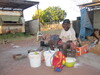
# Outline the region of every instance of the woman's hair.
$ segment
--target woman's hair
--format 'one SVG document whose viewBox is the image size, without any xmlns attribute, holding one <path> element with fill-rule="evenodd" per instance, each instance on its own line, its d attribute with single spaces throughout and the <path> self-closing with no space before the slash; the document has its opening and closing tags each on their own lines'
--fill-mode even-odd
<svg viewBox="0 0 100 75">
<path fill-rule="evenodd" d="M 66 19 L 63 21 L 63 25 L 65 23 L 70 24 L 70 20 L 69 19 Z"/>
</svg>

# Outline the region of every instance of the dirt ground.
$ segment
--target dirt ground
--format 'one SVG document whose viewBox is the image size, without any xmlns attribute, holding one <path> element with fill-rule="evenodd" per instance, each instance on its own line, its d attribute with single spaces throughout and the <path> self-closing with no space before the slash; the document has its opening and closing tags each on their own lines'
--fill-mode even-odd
<svg viewBox="0 0 100 75">
<path fill-rule="evenodd" d="M 32 39 L 26 39 L 28 40 L 24 39 L 19 41 L 14 41 L 8 44 L 2 45 L 4 44 L 0 44 L 0 75 L 100 75 L 100 69 L 99 69 L 89 66 L 85 64 L 80 64 L 80 66 L 71 68 L 63 67 L 65 68 L 61 71 L 63 72 L 54 72 L 52 68 L 50 67 L 45 66 L 45 62 L 42 62 L 40 67 L 36 68 L 35 68 L 30 67 L 30 65 L 28 57 L 18 60 L 14 60 L 13 57 L 14 54 L 18 54 L 19 53 L 27 55 L 28 54 L 28 50 L 34 49 L 39 47 L 39 43 L 38 41 L 37 43 L 35 38 L 30 38 Z"/>
</svg>

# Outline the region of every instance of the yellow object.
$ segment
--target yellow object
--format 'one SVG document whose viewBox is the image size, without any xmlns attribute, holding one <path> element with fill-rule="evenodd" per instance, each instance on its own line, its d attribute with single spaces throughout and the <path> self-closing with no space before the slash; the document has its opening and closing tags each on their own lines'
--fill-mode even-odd
<svg viewBox="0 0 100 75">
<path fill-rule="evenodd" d="M 68 62 L 70 63 L 66 62 L 65 66 L 66 64 L 66 67 L 73 67 L 75 63 L 76 62 Z"/>
<path fill-rule="evenodd" d="M 57 58 L 58 58 L 58 55 L 54 56 Z"/>
<path fill-rule="evenodd" d="M 62 65 L 65 65 L 67 63 L 64 61 L 63 60 Z"/>
<path fill-rule="evenodd" d="M 71 57 L 67 57 L 66 60 L 66 64 L 65 62 L 66 67 L 73 67 L 76 61 L 76 59 Z"/>
<path fill-rule="evenodd" d="M 2 32 L 2 26 L 0 24 L 0 35 Z"/>
<path fill-rule="evenodd" d="M 35 55 L 39 54 L 37 53 L 39 52 L 34 52 Z"/>
</svg>

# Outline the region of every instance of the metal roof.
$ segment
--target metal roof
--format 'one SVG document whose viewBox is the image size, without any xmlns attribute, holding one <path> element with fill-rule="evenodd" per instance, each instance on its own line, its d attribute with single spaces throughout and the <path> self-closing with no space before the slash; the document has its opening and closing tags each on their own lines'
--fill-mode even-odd
<svg viewBox="0 0 100 75">
<path fill-rule="evenodd" d="M 33 1 L 21 0 L 17 1 L 19 0 L 0 0 L 0 9 L 3 10 L 23 10 L 29 7 L 39 4 L 39 2 Z"/>
<path fill-rule="evenodd" d="M 91 7 L 100 6 L 100 1 L 96 2 L 93 2 L 84 4 L 78 5 L 78 6 L 82 8 L 83 7 Z"/>
</svg>

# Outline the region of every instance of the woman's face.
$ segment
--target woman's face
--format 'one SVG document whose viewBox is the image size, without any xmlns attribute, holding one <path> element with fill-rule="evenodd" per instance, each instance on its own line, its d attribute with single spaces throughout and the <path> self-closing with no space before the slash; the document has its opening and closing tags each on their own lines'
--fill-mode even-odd
<svg viewBox="0 0 100 75">
<path fill-rule="evenodd" d="M 70 27 L 70 24 L 66 23 L 65 23 L 61 25 L 63 26 L 61 27 L 63 27 L 65 31 L 68 31 Z"/>
</svg>

